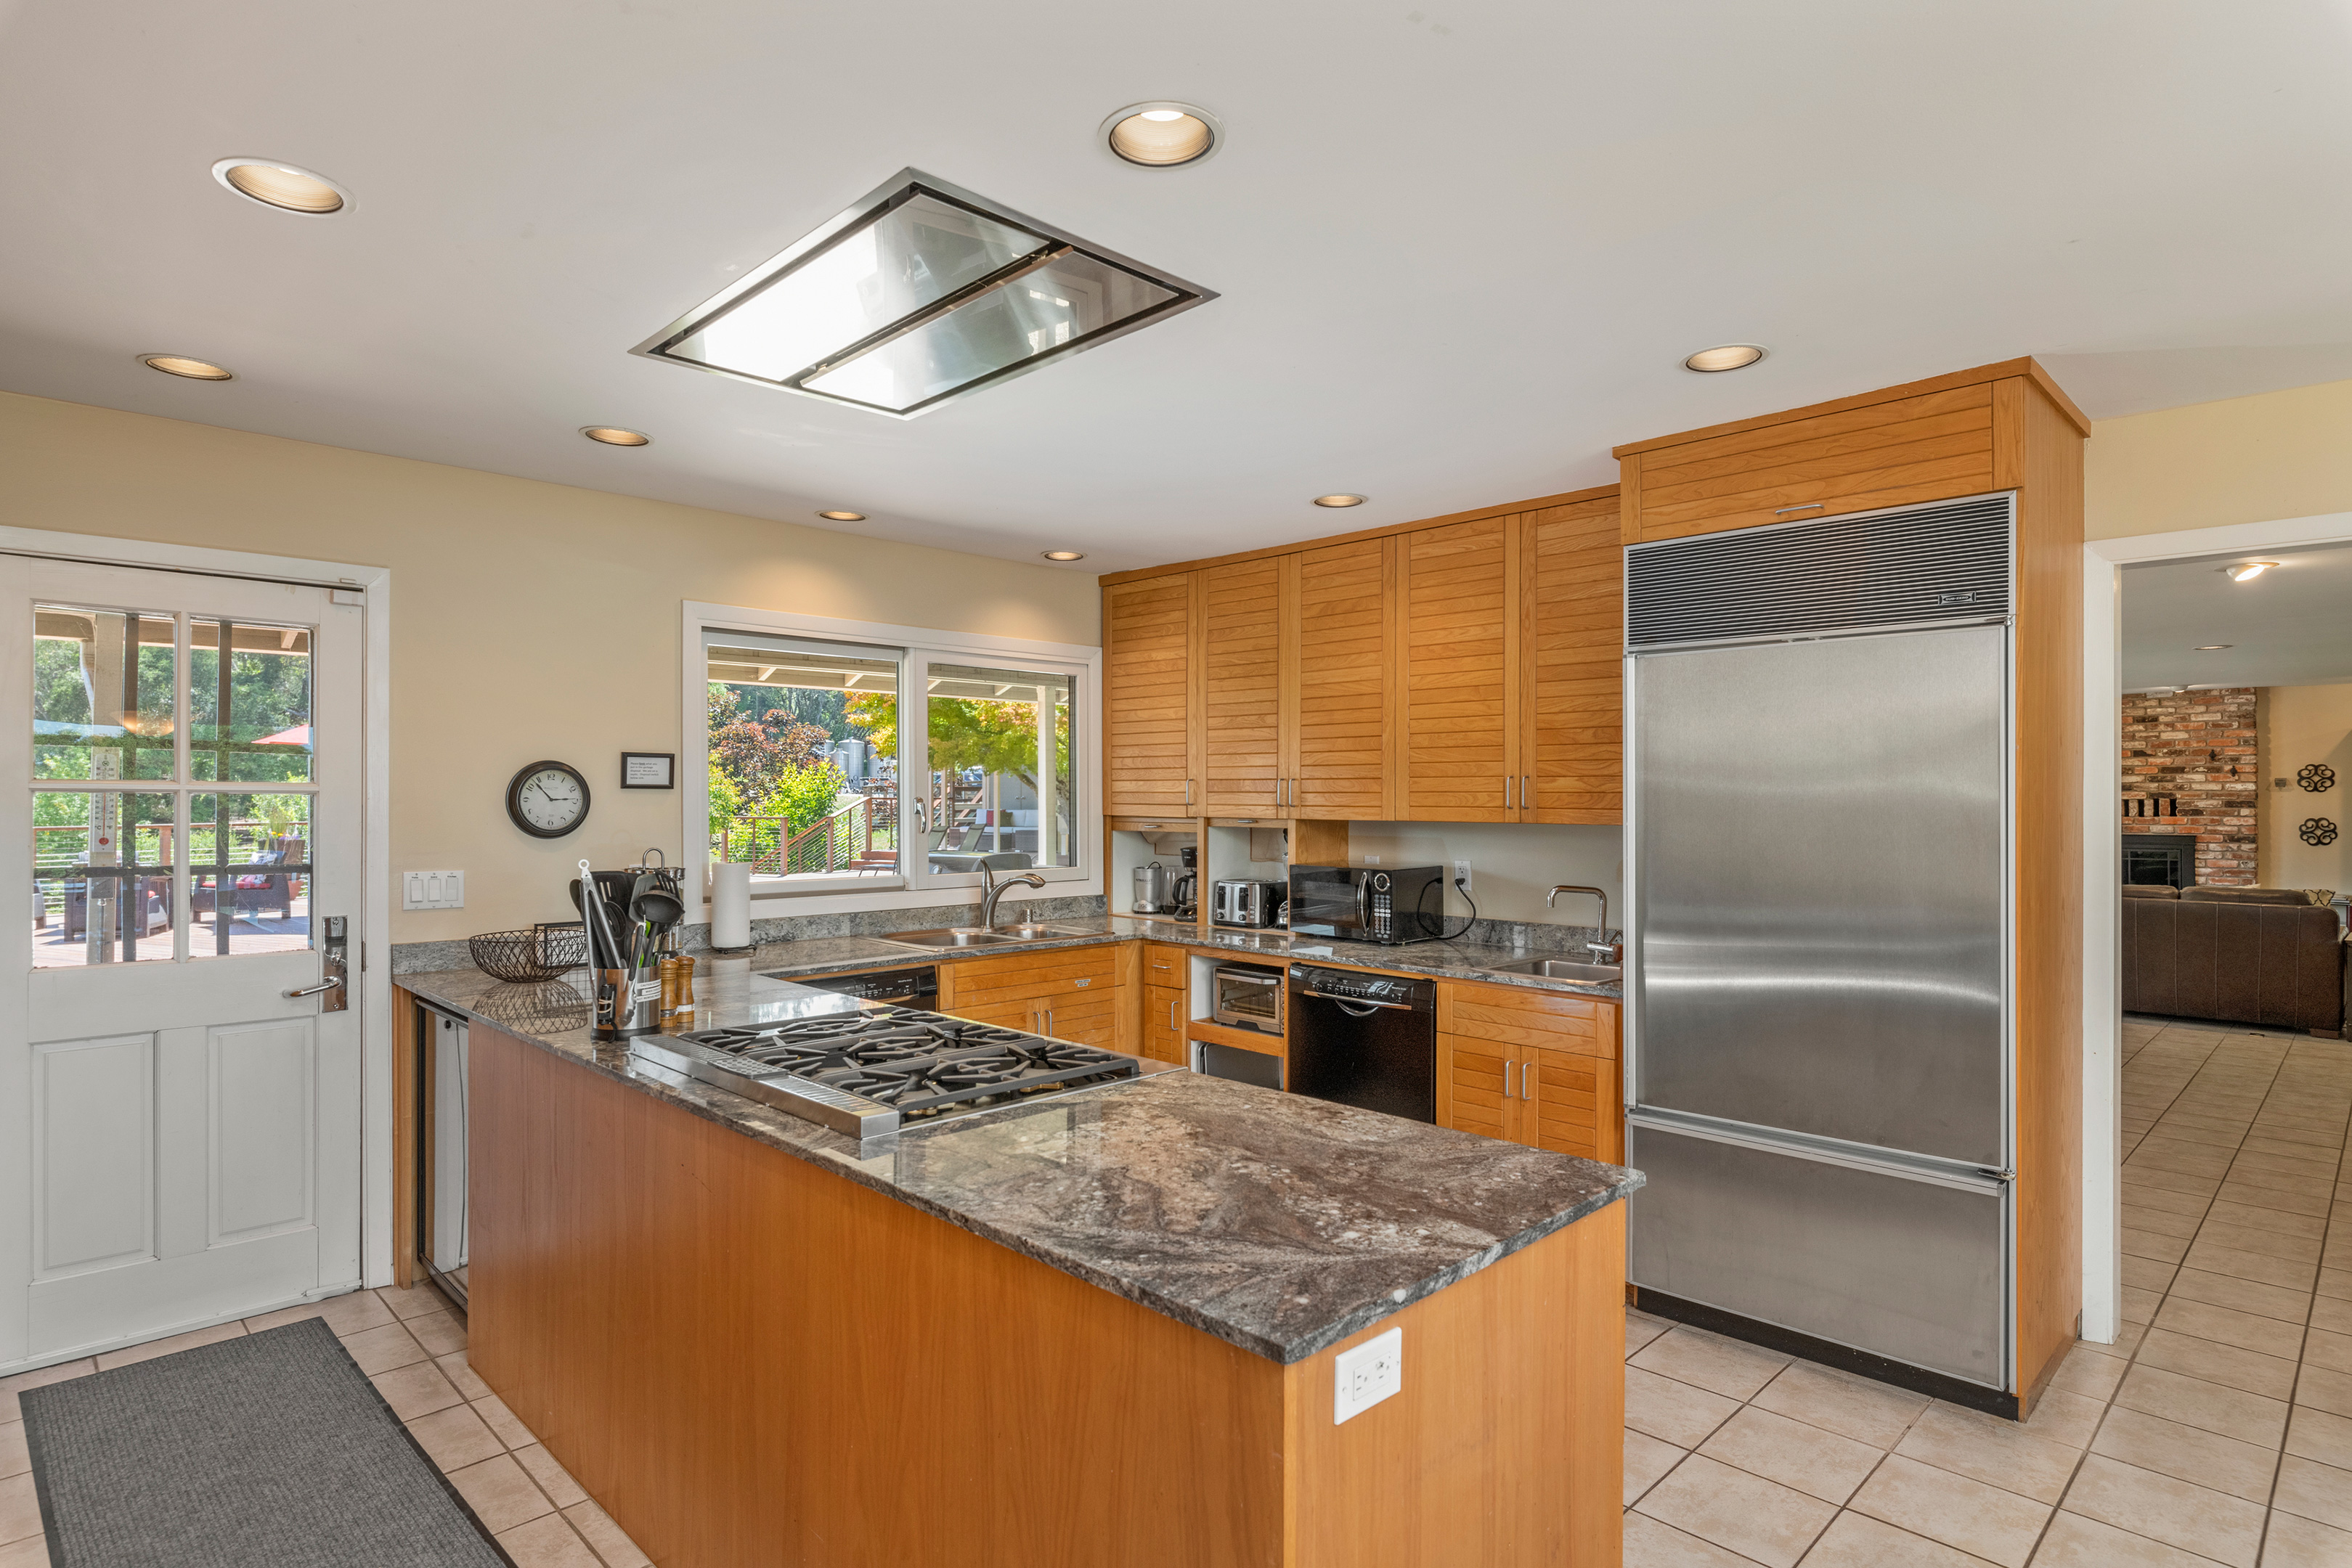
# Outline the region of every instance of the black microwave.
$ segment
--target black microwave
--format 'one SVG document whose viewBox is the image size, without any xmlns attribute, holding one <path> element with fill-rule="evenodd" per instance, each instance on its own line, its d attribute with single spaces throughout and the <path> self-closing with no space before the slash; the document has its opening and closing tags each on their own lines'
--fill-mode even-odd
<svg viewBox="0 0 2352 1568">
<path fill-rule="evenodd" d="M 1444 934 L 1445 871 L 1434 866 L 1400 868 L 1294 865 L 1290 871 L 1287 904 L 1291 933 L 1391 945 L 1438 939 Z"/>
</svg>

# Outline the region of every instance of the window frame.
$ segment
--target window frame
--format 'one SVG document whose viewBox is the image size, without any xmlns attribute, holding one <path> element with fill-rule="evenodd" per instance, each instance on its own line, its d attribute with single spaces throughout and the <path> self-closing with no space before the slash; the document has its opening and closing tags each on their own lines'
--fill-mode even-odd
<svg viewBox="0 0 2352 1568">
<path fill-rule="evenodd" d="M 907 853 L 928 838 L 915 827 L 923 790 L 908 788 L 908 779 L 929 776 L 927 755 L 914 768 L 903 752 L 910 727 L 904 721 L 909 692 L 921 694 L 929 664 L 1034 666 L 1041 673 L 1065 674 L 1074 682 L 1072 767 L 1079 810 L 1073 815 L 1073 865 L 1034 868 L 1048 883 L 1036 897 L 1084 896 L 1102 894 L 1099 747 L 1093 739 L 1100 719 L 1101 648 L 691 601 L 684 603 L 681 740 L 681 815 L 685 862 L 697 868 L 694 881 L 708 920 L 709 870 L 707 632 L 796 638 L 900 650 L 900 742 L 898 834 L 903 855 L 895 878 L 753 878 L 751 915 L 756 919 L 968 903 L 983 883 L 980 873 L 936 873 Z M 911 729 L 928 742 L 928 722 Z"/>
</svg>

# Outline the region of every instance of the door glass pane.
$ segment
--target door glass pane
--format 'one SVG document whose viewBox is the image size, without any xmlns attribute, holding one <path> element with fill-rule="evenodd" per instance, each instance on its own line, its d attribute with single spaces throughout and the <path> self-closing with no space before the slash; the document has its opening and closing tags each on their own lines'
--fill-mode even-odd
<svg viewBox="0 0 2352 1568">
<path fill-rule="evenodd" d="M 1076 809 L 1072 771 L 1072 681 L 1068 674 L 931 663 L 928 672 L 928 765 L 935 826 L 944 822 L 947 831 L 929 852 L 931 870 L 947 873 L 977 871 L 983 863 L 1000 872 L 1076 865 Z"/>
<path fill-rule="evenodd" d="M 190 848 L 191 959 L 310 948 L 313 799 L 305 794 L 223 793 L 191 796 Z"/>
<path fill-rule="evenodd" d="M 312 779 L 310 634 L 309 629 L 198 620 L 191 625 L 190 716 L 193 779 L 230 782 L 304 782 Z M 224 678 L 220 650 L 224 632 L 230 641 L 228 666 Z"/>
<path fill-rule="evenodd" d="M 32 794 L 35 877 L 31 935 L 33 967 L 39 968 L 172 959 L 177 904 L 173 881 L 173 798 L 171 794 L 106 790 L 45 790 Z"/>
<path fill-rule="evenodd" d="M 172 616 L 50 605 L 36 605 L 34 714 L 35 778 L 168 779 L 175 776 L 176 625 Z"/>
<path fill-rule="evenodd" d="M 709 832 L 713 859 L 749 862 L 761 878 L 895 878 L 899 873 L 897 730 L 898 651 L 714 632 L 708 639 Z"/>
</svg>

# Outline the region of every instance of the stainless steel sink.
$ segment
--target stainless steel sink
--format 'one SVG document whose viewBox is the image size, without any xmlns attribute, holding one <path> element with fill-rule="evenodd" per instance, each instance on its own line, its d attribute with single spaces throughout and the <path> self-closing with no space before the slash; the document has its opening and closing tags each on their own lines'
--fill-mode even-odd
<svg viewBox="0 0 2352 1568">
<path fill-rule="evenodd" d="M 964 948 L 1013 944 L 1063 936 L 1068 934 L 1048 926 L 1032 925 L 992 927 L 959 927 L 890 934 L 879 939 L 893 943 L 929 949 Z"/>
<path fill-rule="evenodd" d="M 1521 975 L 1544 978 L 1594 983 L 1616 982 L 1622 978 L 1622 966 L 1595 964 L 1551 958 L 1535 958 L 1487 967 L 1489 973 Z"/>
</svg>

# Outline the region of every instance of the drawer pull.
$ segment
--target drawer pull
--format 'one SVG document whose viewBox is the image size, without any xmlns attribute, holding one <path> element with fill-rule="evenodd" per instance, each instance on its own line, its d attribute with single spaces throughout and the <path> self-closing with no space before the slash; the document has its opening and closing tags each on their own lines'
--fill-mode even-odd
<svg viewBox="0 0 2352 1568">
<path fill-rule="evenodd" d="M 1803 505 L 1788 507 L 1776 509 L 1776 515 L 1784 515 L 1793 512 L 1813 509 L 1822 509 L 1825 503 L 1809 503 Z"/>
</svg>

